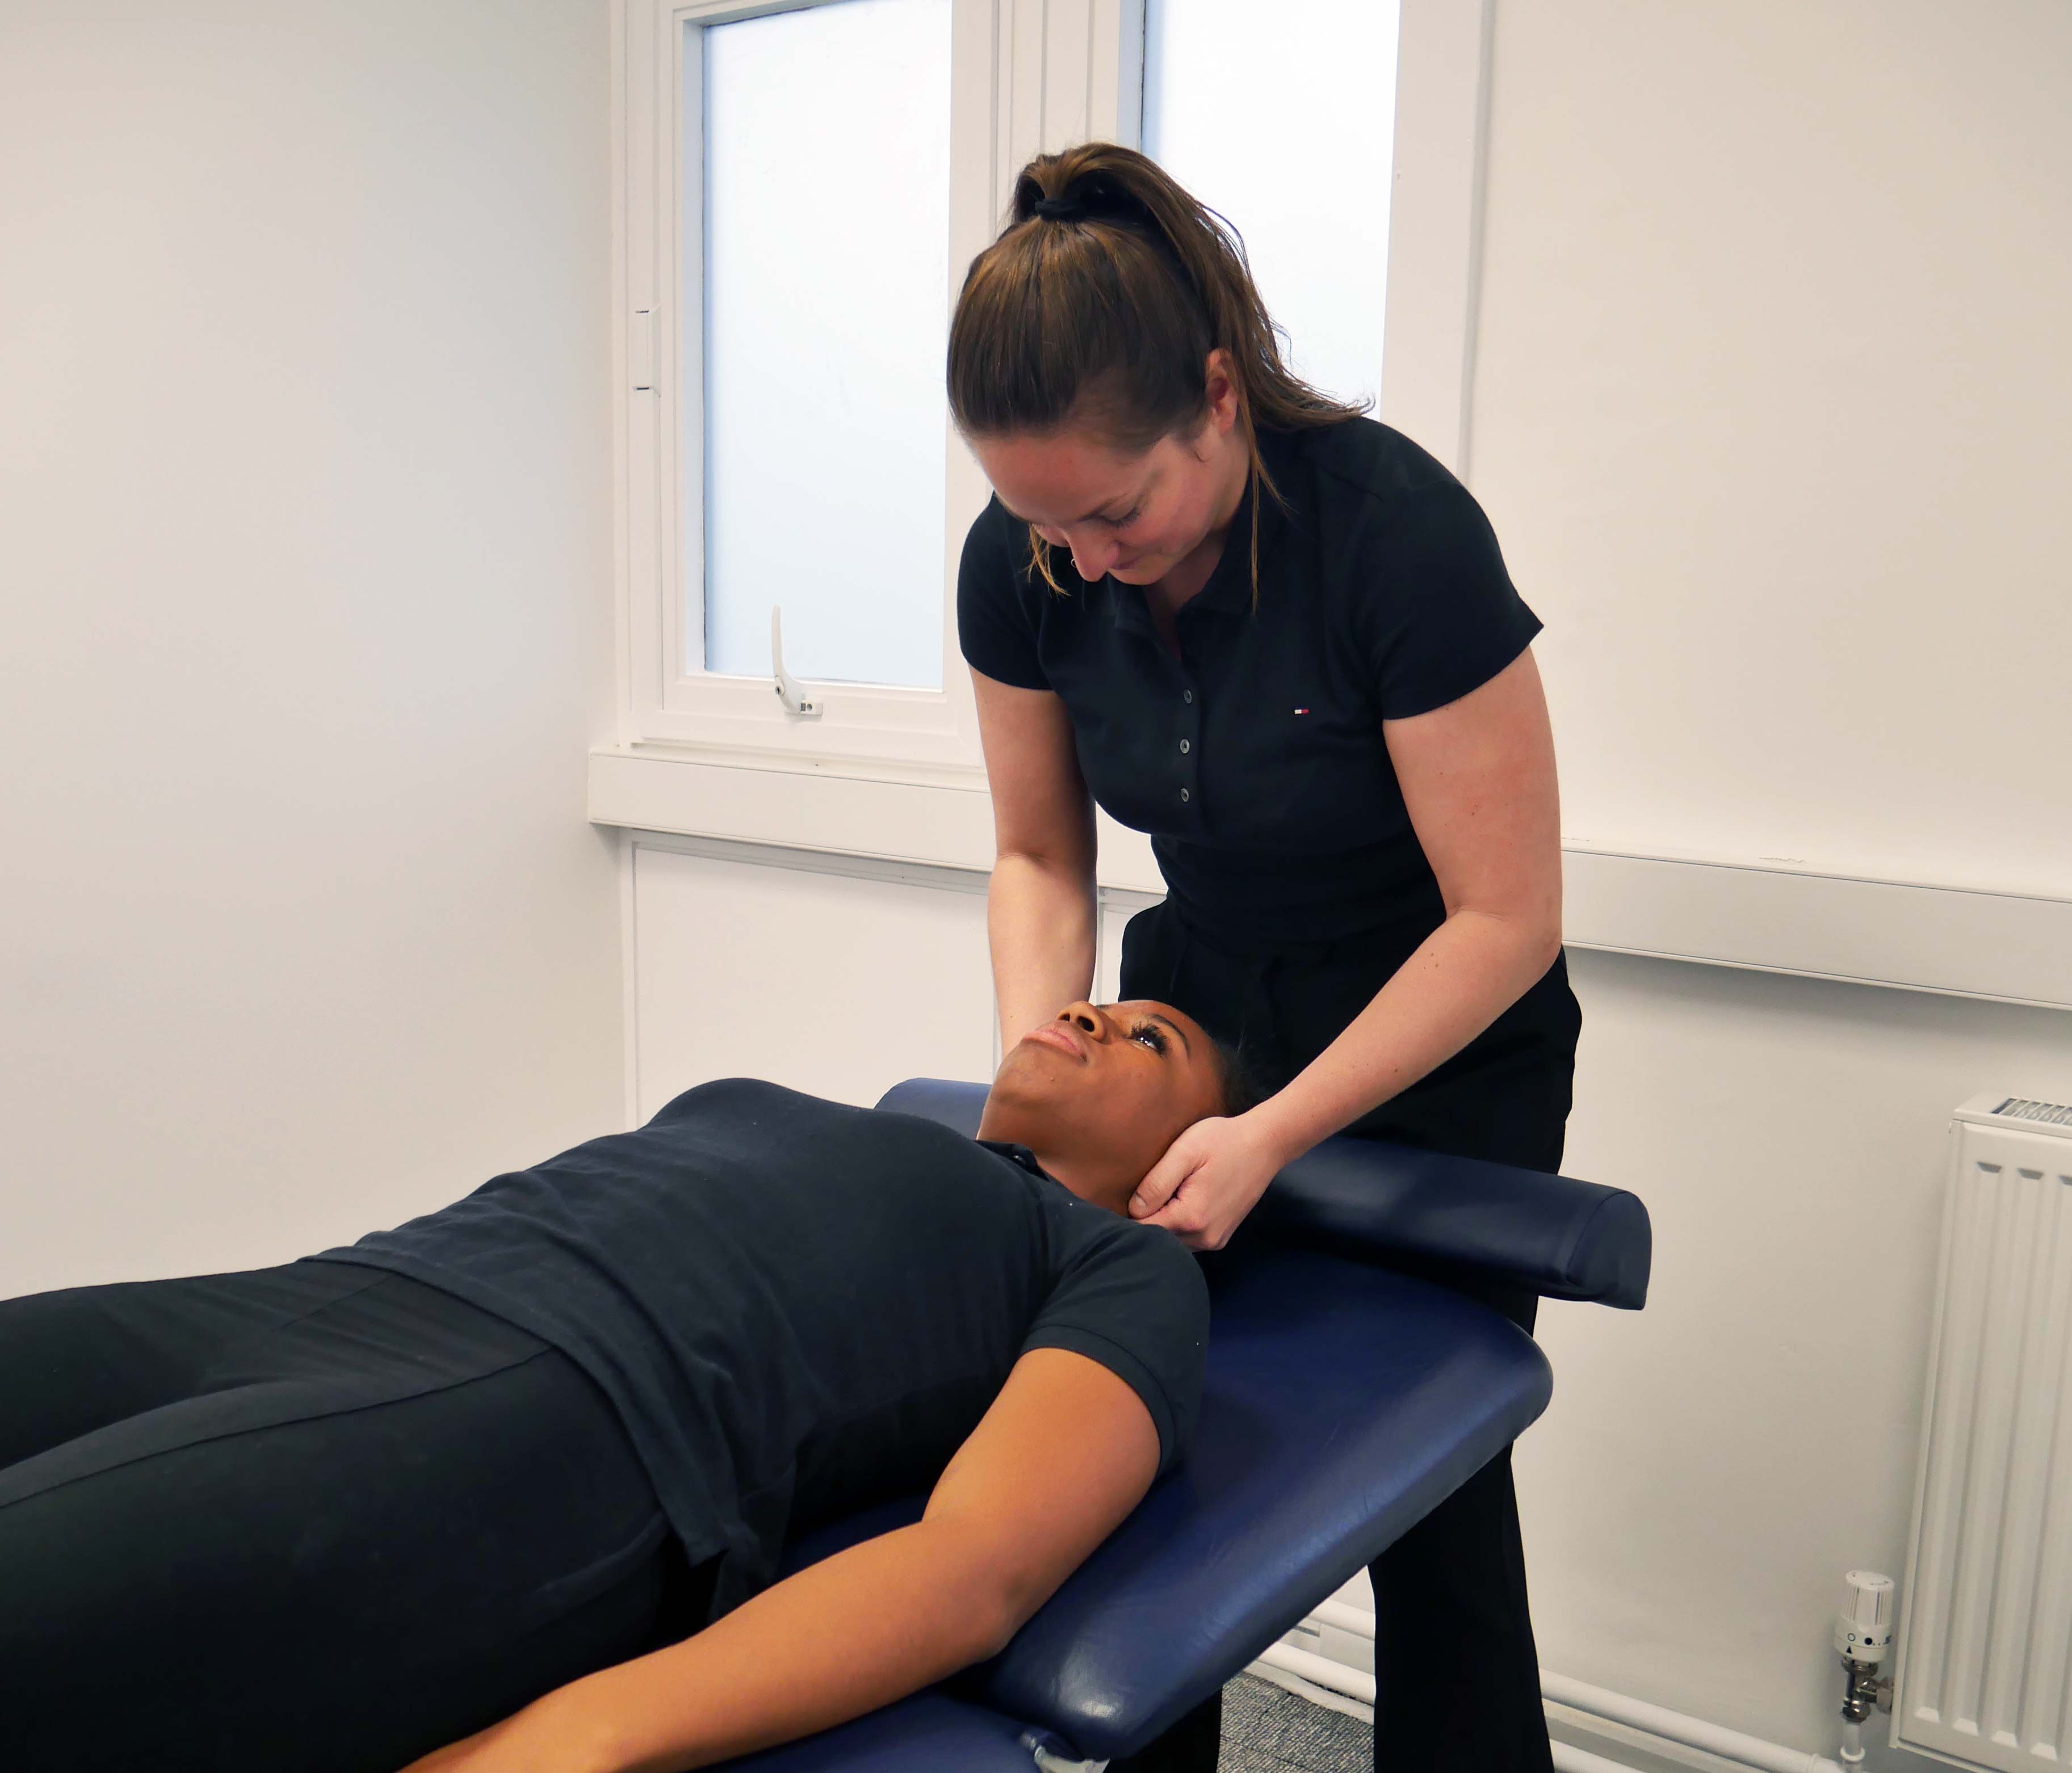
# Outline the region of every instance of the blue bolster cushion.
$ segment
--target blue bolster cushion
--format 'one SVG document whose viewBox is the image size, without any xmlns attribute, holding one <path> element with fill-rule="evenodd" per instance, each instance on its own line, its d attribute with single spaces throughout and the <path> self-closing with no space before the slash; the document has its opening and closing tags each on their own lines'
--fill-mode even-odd
<svg viewBox="0 0 2072 1773">
<path fill-rule="evenodd" d="M 1541 1296 L 1638 1309 L 1646 1303 L 1651 1246 L 1651 1223 L 1644 1204 L 1630 1192 L 1561 1176 L 1340 1135 L 1326 1139 L 1281 1172 L 1246 1223 L 1334 1253 L 1472 1269 Z M 894 1086 L 878 1108 L 924 1116 L 975 1136 L 988 1090 L 974 1083 L 917 1078 Z"/>
</svg>

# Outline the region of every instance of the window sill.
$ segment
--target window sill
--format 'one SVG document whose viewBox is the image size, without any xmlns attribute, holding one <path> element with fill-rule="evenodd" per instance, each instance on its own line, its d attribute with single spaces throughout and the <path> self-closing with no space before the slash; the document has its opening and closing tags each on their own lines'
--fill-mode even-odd
<svg viewBox="0 0 2072 1773">
<path fill-rule="evenodd" d="M 601 825 L 990 873 L 995 858 L 993 821 L 986 781 L 981 770 L 826 758 L 812 759 L 639 745 L 597 747 L 589 756 L 589 818 Z M 1100 887 L 1161 896 L 1165 889 L 1145 835 L 1118 825 L 1098 814 Z"/>
<path fill-rule="evenodd" d="M 1840 872 L 1732 860 L 1617 852 L 1572 841 L 1564 845 L 1565 940 L 1568 946 L 2072 1011 L 2072 899 L 2026 893 L 1863 878 Z M 990 799 L 980 771 L 825 759 L 778 758 L 644 745 L 600 747 L 590 754 L 589 818 L 602 826 L 989 874 L 995 856 Z M 1103 889 L 1152 897 L 1165 892 L 1147 838 L 1100 814 L 1097 882 Z"/>
</svg>

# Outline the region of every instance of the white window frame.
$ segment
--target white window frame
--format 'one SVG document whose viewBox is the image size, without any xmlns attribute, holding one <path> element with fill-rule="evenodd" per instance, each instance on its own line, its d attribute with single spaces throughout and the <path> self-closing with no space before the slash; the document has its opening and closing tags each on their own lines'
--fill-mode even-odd
<svg viewBox="0 0 2072 1773">
<path fill-rule="evenodd" d="M 678 491 L 701 465 L 684 458 L 703 431 L 684 422 L 697 384 L 679 358 L 703 281 L 683 246 L 696 217 L 683 200 L 699 136 L 683 113 L 684 25 L 724 23 L 833 0 L 619 0 L 614 7 L 614 404 L 620 692 L 619 741 L 596 754 L 614 782 L 605 822 L 703 831 L 681 782 L 656 795 L 656 821 L 628 812 L 629 760 L 723 764 L 968 789 L 983 783 L 975 707 L 955 634 L 955 577 L 964 535 L 990 490 L 948 421 L 941 579 L 943 688 L 935 691 L 837 683 L 811 686 L 822 713 L 802 720 L 780 706 L 771 677 L 733 677 L 685 670 L 686 564 L 699 561 L 698 512 L 684 511 Z M 1481 216 L 1480 193 L 1492 0 L 1401 0 L 1391 230 L 1380 414 L 1457 469 L 1464 469 Z M 952 0 L 949 290 L 952 301 L 970 260 L 996 236 L 1018 170 L 1030 155 L 1096 137 L 1136 144 L 1142 119 L 1142 0 Z M 886 833 L 886 854 L 926 853 L 923 834 Z M 828 571 L 840 571 L 844 543 L 812 538 Z M 857 200 L 897 200 L 897 191 L 864 189 Z M 812 846 L 803 806 L 796 843 Z"/>
<path fill-rule="evenodd" d="M 1470 419 L 1482 244 L 1484 170 L 1487 141 L 1494 0 L 1400 0 L 1389 244 L 1379 418 L 1407 434 L 1466 481 L 1470 473 Z"/>
<path fill-rule="evenodd" d="M 625 634 L 623 737 L 629 742 L 730 753 L 765 763 L 874 762 L 967 776 L 982 769 L 971 685 L 955 639 L 954 581 L 964 534 L 990 490 L 946 416 L 945 527 L 939 570 L 943 688 L 930 690 L 843 683 L 813 684 L 819 715 L 801 719 L 779 705 L 771 678 L 710 675 L 693 666 L 701 636 L 689 630 L 690 574 L 701 558 L 701 515 L 676 490 L 699 483 L 696 316 L 703 288 L 697 254 L 699 122 L 685 94 L 697 37 L 684 27 L 719 24 L 836 0 L 623 0 L 616 123 L 620 186 L 615 318 L 620 459 L 620 576 Z M 1132 29 L 1141 47 L 1141 13 L 1115 0 L 1073 0 L 1046 7 L 1022 0 L 952 0 L 950 299 L 970 261 L 996 236 L 1015 170 L 1032 153 L 1113 129 L 1119 87 L 1141 85 L 1121 64 Z M 868 538 L 811 538 L 819 569 L 840 573 L 845 549 L 868 547 Z M 898 202 L 896 185 L 858 189 L 857 201 Z"/>
</svg>

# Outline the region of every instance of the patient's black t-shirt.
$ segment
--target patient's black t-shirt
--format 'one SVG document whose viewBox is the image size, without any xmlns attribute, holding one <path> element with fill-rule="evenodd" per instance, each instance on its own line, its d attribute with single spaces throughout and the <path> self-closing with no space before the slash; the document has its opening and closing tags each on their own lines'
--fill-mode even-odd
<svg viewBox="0 0 2072 1773">
<path fill-rule="evenodd" d="M 712 1608 L 715 1618 L 769 1583 L 785 1540 L 865 1506 L 928 1488 L 993 1400 L 1021 1353 L 1042 1347 L 1079 1352 L 1119 1374 L 1145 1402 L 1158 1431 L 1161 1475 L 1186 1449 L 1198 1403 L 1208 1318 L 1207 1290 L 1194 1258 L 1173 1235 L 1087 1204 L 1042 1172 L 1022 1147 L 974 1140 L 919 1116 L 841 1106 L 756 1080 L 712 1081 L 679 1096 L 640 1130 L 590 1141 L 533 1168 L 499 1176 L 454 1205 L 315 1258 L 389 1269 L 447 1291 L 531 1332 L 575 1359 L 612 1400 L 691 1559 L 722 1558 Z"/>
</svg>

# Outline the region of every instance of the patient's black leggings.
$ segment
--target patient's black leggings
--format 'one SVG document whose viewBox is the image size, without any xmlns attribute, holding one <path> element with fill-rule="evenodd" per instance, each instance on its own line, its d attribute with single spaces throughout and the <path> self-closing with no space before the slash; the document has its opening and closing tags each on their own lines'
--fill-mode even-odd
<svg viewBox="0 0 2072 1773">
<path fill-rule="evenodd" d="M 611 1406 L 574 1363 L 537 1338 L 438 1290 L 370 1268 L 306 1261 L 256 1271 L 68 1290 L 0 1302 L 0 1765 L 19 1771 L 384 1773 L 493 1722 L 554 1686 L 678 1637 L 702 1623 L 709 1571 L 689 1570 Z"/>
</svg>

